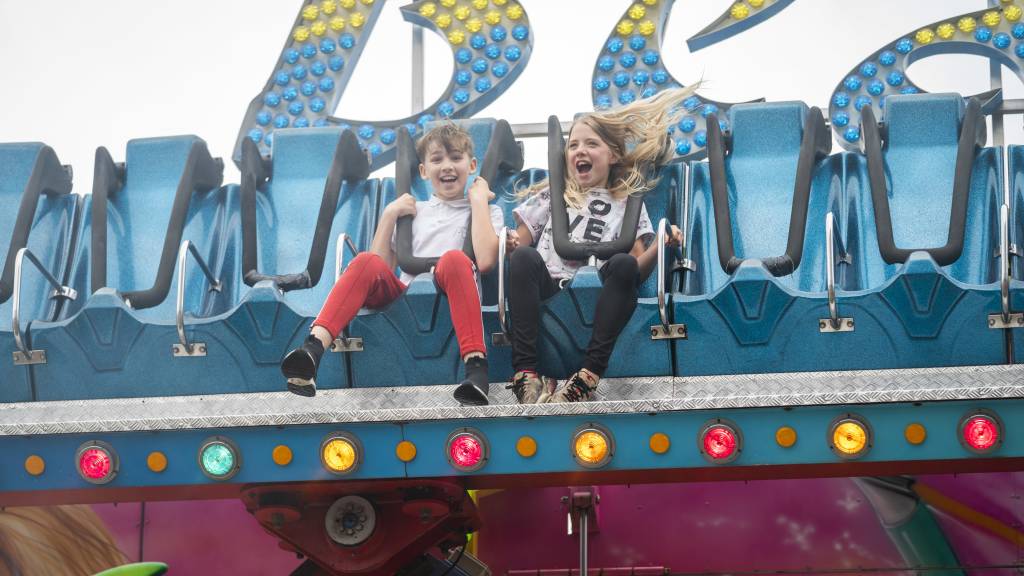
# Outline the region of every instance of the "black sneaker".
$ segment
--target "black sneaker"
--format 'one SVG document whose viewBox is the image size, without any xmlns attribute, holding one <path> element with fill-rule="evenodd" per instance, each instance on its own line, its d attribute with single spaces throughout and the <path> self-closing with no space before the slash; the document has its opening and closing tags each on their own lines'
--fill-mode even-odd
<svg viewBox="0 0 1024 576">
<path fill-rule="evenodd" d="M 298 395 L 306 397 L 313 397 L 316 393 L 315 379 L 320 361 L 324 351 L 322 343 L 315 337 L 311 335 L 303 342 L 302 346 L 289 352 L 284 358 L 281 364 L 281 370 L 287 381 L 287 386 L 289 391 Z"/>
<path fill-rule="evenodd" d="M 536 371 L 528 370 L 522 370 L 515 373 L 511 384 L 507 385 L 505 389 L 511 389 L 520 404 L 546 403 L 555 390 L 556 381 L 550 377 L 539 375 Z"/>
<path fill-rule="evenodd" d="M 548 400 L 549 403 L 574 402 L 589 401 L 593 393 L 598 385 L 590 386 L 580 373 L 578 372 L 571 376 L 564 386 L 552 395 Z"/>
<path fill-rule="evenodd" d="M 488 374 L 488 364 L 485 357 L 472 357 L 466 361 L 466 379 L 460 383 L 454 392 L 454 397 L 461 405 L 480 406 L 487 405 L 489 401 L 487 395 L 489 391 Z"/>
</svg>

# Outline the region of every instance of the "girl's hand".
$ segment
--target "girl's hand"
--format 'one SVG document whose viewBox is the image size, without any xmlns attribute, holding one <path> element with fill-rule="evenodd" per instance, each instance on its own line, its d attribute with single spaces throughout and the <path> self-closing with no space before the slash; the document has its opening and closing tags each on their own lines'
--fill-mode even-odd
<svg viewBox="0 0 1024 576">
<path fill-rule="evenodd" d="M 495 194 L 490 190 L 489 185 L 486 180 L 478 176 L 470 187 L 468 192 L 468 196 L 471 202 L 481 202 L 488 203 L 495 198 Z"/>
<path fill-rule="evenodd" d="M 672 225 L 670 230 L 666 237 L 666 246 L 673 247 L 680 246 L 683 240 L 683 236 L 681 231 L 676 225 Z"/>
<path fill-rule="evenodd" d="M 405 216 L 415 216 L 416 212 L 416 200 L 412 194 L 404 194 L 385 206 L 385 212 L 390 214 L 397 218 Z"/>
<path fill-rule="evenodd" d="M 511 253 L 519 246 L 520 242 L 519 235 L 517 231 L 513 229 L 507 230 L 506 249 L 506 253 Z"/>
</svg>

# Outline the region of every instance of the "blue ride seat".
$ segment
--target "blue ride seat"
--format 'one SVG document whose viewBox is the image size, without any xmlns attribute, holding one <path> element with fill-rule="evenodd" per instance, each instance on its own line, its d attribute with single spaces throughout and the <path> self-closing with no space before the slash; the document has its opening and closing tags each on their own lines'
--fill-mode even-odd
<svg viewBox="0 0 1024 576">
<path fill-rule="evenodd" d="M 463 369 L 446 296 L 436 288 L 429 267 L 415 277 L 402 297 L 381 310 L 362 309 L 349 326 L 349 336 L 362 338 L 363 350 L 347 354 L 351 363 L 353 386 L 362 387 L 445 384 L 457 383 L 463 376 Z M 522 166 L 522 154 L 507 123 L 488 119 L 474 119 L 457 122 L 473 139 L 479 174 L 484 175 L 500 203 L 511 197 Z M 432 195 L 429 184 L 418 177 L 416 156 L 410 141 L 402 146 L 396 171 L 401 179 L 409 175 L 409 191 L 420 201 Z M 486 340 L 489 333 L 496 330 L 495 316 L 496 282 L 491 273 L 481 278 Z M 508 371 L 508 350 L 492 349 L 488 341 L 492 381 Z M 396 180 L 384 179 L 380 210 L 402 192 Z"/>
<path fill-rule="evenodd" d="M 818 319 L 828 316 L 825 300 L 825 254 L 824 219 L 829 210 L 841 215 L 843 189 L 856 184 L 844 168 L 850 162 L 844 155 L 828 156 L 832 140 L 819 110 L 798 102 L 736 105 L 729 110 L 730 136 L 723 139 L 718 121 L 708 122 L 708 163 L 693 163 L 687 232 L 687 256 L 694 264 L 672 296 L 673 321 L 687 325 L 688 338 L 673 340 L 676 376 L 807 370 L 820 369 L 823 357 L 838 348 L 836 339 L 819 338 Z"/>
<path fill-rule="evenodd" d="M 275 132 L 272 164 L 261 158 L 257 148 L 250 142 L 242 143 L 242 185 L 229 187 L 237 196 L 240 227 L 231 230 L 240 234 L 233 274 L 237 274 L 239 291 L 226 296 L 225 312 L 196 319 L 188 324 L 196 340 L 206 342 L 209 355 L 220 354 L 225 358 L 209 364 L 218 376 L 207 392 L 225 393 L 284 390 L 279 363 L 287 351 L 300 345 L 336 280 L 338 260 L 351 260 L 355 252 L 367 249 L 372 238 L 379 195 L 379 181 L 367 179 L 370 166 L 352 131 L 331 127 Z M 342 355 L 325 355 L 317 378 L 320 389 L 349 387 L 349 367 Z"/>
<path fill-rule="evenodd" d="M 79 298 L 64 305 L 55 321 L 34 320 L 29 327 L 34 348 L 46 351 L 47 363 L 32 365 L 37 400 L 59 400 L 199 393 L 206 374 L 171 358 L 171 345 L 176 341 L 174 292 L 173 287 L 180 243 L 188 240 L 216 272 L 223 264 L 223 236 L 227 223 L 227 191 L 221 188 L 223 162 L 210 156 L 205 143 L 194 135 L 133 140 L 128 143 L 125 165 L 116 165 L 105 148 L 97 149 L 93 193 L 82 200 L 84 217 L 78 231 L 68 277 Z M 215 309 L 215 303 L 206 293 L 207 280 L 191 266 L 186 274 L 186 310 Z"/>
<path fill-rule="evenodd" d="M 1001 311 L 999 288 L 999 210 L 1002 200 L 999 153 L 995 148 L 985 148 L 985 121 L 977 101 L 966 102 L 959 94 L 898 95 L 886 99 L 883 135 L 879 133 L 871 111 L 866 111 L 863 126 L 870 198 L 860 197 L 849 201 L 860 227 L 859 246 L 852 242 L 854 263 L 862 277 L 860 292 L 839 295 L 839 306 L 847 305 L 857 324 L 857 331 L 873 332 L 876 343 L 866 367 L 907 367 L 989 364 L 1006 362 L 1003 331 L 988 328 L 987 315 Z M 854 306 L 862 306 L 865 312 L 859 315 Z M 884 150 L 877 145 L 883 139 Z"/>
<path fill-rule="evenodd" d="M 15 258 L 20 249 L 27 248 L 59 282 L 64 283 L 74 224 L 80 210 L 79 198 L 71 194 L 72 178 L 70 167 L 62 166 L 52 148 L 41 143 L 0 144 L 0 205 L 8 207 L 0 213 L 0 241 L 7 241 L 7 247 L 0 282 L 0 402 L 21 402 L 35 400 L 35 395 L 29 367 L 14 362 L 16 347 L 12 319 Z M 28 347 L 31 342 L 25 329 L 29 321 L 36 319 L 54 319 L 64 298 L 54 297 L 54 288 L 30 262 L 24 262 L 19 310 L 24 345 Z"/>
<path fill-rule="evenodd" d="M 1024 311 L 1024 258 L 1020 257 L 1020 247 L 1024 245 L 1024 145 L 1009 145 L 1007 149 L 1009 188 L 1008 225 L 1008 243 L 1018 249 L 1017 255 L 1010 254 L 1010 312 L 1017 313 Z M 1024 335 L 1018 330 L 1013 330 L 1013 363 L 1021 363 L 1024 359 Z"/>
</svg>

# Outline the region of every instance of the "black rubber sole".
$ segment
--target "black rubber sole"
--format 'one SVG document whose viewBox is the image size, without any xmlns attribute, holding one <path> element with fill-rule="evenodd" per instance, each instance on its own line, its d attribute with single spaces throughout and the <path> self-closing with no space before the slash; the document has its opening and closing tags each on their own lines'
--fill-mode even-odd
<svg viewBox="0 0 1024 576">
<path fill-rule="evenodd" d="M 486 393 L 475 385 L 467 381 L 459 385 L 453 393 L 454 398 L 462 405 L 477 406 L 489 405 L 489 401 Z"/>
<path fill-rule="evenodd" d="M 315 382 L 293 378 L 288 378 L 287 387 L 289 391 L 297 395 L 305 397 L 314 397 L 316 394 L 316 389 Z"/>
</svg>

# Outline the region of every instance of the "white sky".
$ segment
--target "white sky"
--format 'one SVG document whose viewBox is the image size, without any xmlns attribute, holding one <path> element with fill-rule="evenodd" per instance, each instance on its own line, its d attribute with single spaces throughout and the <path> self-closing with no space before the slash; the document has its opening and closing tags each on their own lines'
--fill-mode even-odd
<svg viewBox="0 0 1024 576">
<path fill-rule="evenodd" d="M 39 140 L 52 145 L 63 162 L 74 165 L 77 192 L 90 190 L 94 148 L 107 145 L 116 160 L 123 160 L 125 145 L 130 138 L 190 133 L 204 137 L 214 154 L 229 158 L 247 103 L 259 92 L 273 69 L 302 0 L 101 0 L 0 0 L 0 142 Z M 937 20 L 984 8 L 985 0 L 798 0 L 767 22 L 715 46 L 690 54 L 684 41 L 730 7 L 729 0 L 681 0 L 675 3 L 663 46 L 666 68 L 683 83 L 702 77 L 707 81 L 701 95 L 723 101 L 799 99 L 824 108 L 834 87 L 853 66 L 887 42 Z M 607 35 L 631 2 L 620 0 L 521 0 L 533 28 L 534 48 L 529 64 L 514 86 L 478 116 L 504 117 L 513 123 L 545 121 L 550 113 L 565 118 L 591 108 L 590 85 L 592 67 Z M 410 113 L 411 25 L 402 20 L 399 9 L 407 1 L 389 0 L 335 115 L 370 120 L 402 117 Z M 926 90 L 975 93 L 988 88 L 988 65 L 982 58 L 971 56 L 937 56 L 915 63 L 908 74 Z M 433 102 L 446 87 L 452 68 L 448 43 L 427 31 L 426 103 Z M 546 162 L 542 139 L 527 141 L 527 166 L 542 166 Z M 1024 144 L 1020 118 L 1009 121 L 1008 141 Z M 1017 78 L 1007 73 L 1008 98 L 1024 94 Z M 229 161 L 225 181 L 237 181 L 237 171 Z"/>
</svg>

